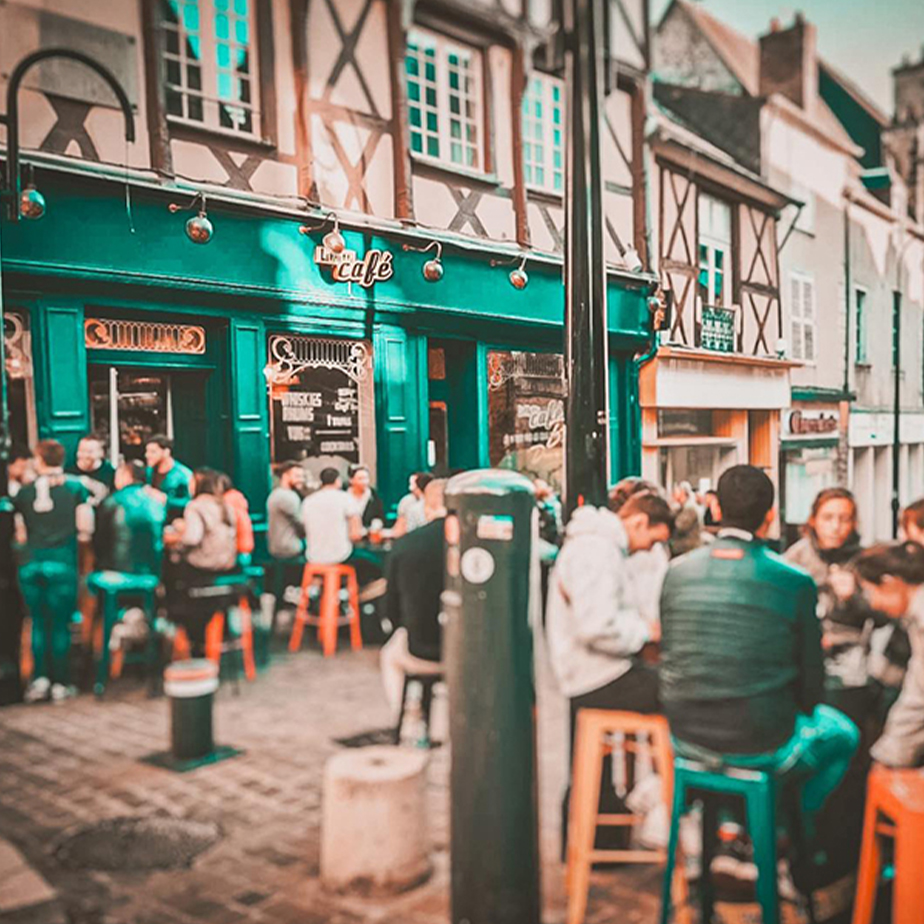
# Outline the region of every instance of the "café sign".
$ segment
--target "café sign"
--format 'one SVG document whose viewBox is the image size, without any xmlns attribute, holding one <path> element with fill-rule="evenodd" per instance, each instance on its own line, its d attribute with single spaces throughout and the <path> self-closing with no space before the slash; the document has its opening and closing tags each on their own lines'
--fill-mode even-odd
<svg viewBox="0 0 924 924">
<path fill-rule="evenodd" d="M 391 252 L 378 249 L 370 249 L 360 261 L 355 251 L 347 250 L 336 253 L 320 244 L 315 250 L 314 258 L 317 265 L 331 270 L 333 280 L 337 282 L 356 283 L 366 288 L 371 287 L 374 283 L 387 281 L 394 275 L 393 256 Z"/>
<path fill-rule="evenodd" d="M 808 410 L 797 409 L 785 412 L 784 427 L 784 436 L 799 437 L 827 436 L 837 432 L 839 428 L 839 417 L 837 413 L 820 410 Z"/>
</svg>

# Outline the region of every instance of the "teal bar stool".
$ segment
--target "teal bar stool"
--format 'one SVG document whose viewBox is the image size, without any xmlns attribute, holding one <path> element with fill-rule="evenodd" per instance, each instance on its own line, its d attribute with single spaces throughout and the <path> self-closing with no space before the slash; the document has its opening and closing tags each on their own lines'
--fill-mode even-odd
<svg viewBox="0 0 924 924">
<path fill-rule="evenodd" d="M 139 602 L 147 617 L 150 629 L 149 642 L 149 666 L 156 657 L 156 639 L 153 629 L 155 617 L 155 594 L 160 582 L 159 576 L 151 574 L 135 574 L 112 571 L 97 571 L 87 576 L 87 589 L 98 598 L 103 619 L 102 648 L 97 665 L 94 692 L 98 697 L 104 693 L 110 670 L 110 653 L 109 646 L 112 630 L 118 621 L 124 608 L 120 604 L 128 598 Z"/>
<path fill-rule="evenodd" d="M 700 908 L 702 924 L 711 924 L 714 900 L 709 872 L 718 839 L 718 808 L 724 797 L 739 796 L 745 801 L 747 826 L 754 850 L 754 859 L 758 871 L 757 900 L 761 910 L 763 924 L 781 924 L 777 880 L 776 811 L 777 799 L 777 781 L 768 772 L 725 766 L 714 767 L 676 756 L 674 763 L 674 789 L 671 824 L 662 897 L 661 924 L 668 924 L 671 917 L 671 885 L 676 861 L 680 818 L 687 811 L 689 798 L 693 792 L 703 798 L 703 814 L 702 875 L 700 883 Z"/>
</svg>

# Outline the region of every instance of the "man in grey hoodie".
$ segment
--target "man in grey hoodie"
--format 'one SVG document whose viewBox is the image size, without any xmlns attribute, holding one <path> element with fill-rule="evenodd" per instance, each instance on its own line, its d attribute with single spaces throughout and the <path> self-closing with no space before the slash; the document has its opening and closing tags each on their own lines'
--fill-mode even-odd
<svg viewBox="0 0 924 924">
<path fill-rule="evenodd" d="M 615 709 L 649 713 L 658 711 L 658 680 L 656 670 L 642 661 L 639 654 L 647 643 L 657 641 L 661 632 L 656 617 L 641 606 L 628 556 L 670 540 L 674 516 L 665 499 L 650 491 L 632 495 L 619 508 L 618 514 L 604 508 L 580 507 L 573 513 L 565 532 L 565 541 L 550 578 L 546 627 L 550 661 L 562 692 L 570 701 L 570 738 L 572 754 L 577 714 L 581 708 Z M 616 795 L 611 786 L 601 786 L 600 804 L 602 813 L 617 810 Z M 570 788 L 563 805 L 563 834 L 566 830 Z M 603 780 L 611 779 L 610 759 L 606 757 Z"/>
</svg>

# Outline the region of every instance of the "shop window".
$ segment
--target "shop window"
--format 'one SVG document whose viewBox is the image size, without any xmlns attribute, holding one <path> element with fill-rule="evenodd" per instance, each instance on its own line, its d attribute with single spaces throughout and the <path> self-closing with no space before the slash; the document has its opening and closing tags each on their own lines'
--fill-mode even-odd
<svg viewBox="0 0 924 924">
<path fill-rule="evenodd" d="M 712 411 L 705 409 L 658 409 L 657 414 L 658 437 L 683 437 L 698 436 L 711 437 L 713 433 L 713 426 Z"/>
<path fill-rule="evenodd" d="M 564 462 L 564 384 L 562 356 L 558 354 L 505 351 L 491 351 L 488 355 L 489 411 L 489 456 L 491 466 L 519 471 L 530 477 L 544 479 L 558 492 L 562 491 Z"/>
<path fill-rule="evenodd" d="M 857 287 L 855 291 L 854 305 L 855 315 L 856 339 L 855 362 L 860 365 L 868 363 L 867 320 L 867 290 Z"/>
<path fill-rule="evenodd" d="M 810 363 L 815 361 L 816 352 L 815 345 L 816 340 L 814 282 L 813 276 L 803 273 L 790 273 L 790 309 L 792 348 L 792 358 Z"/>
<path fill-rule="evenodd" d="M 564 162 L 563 127 L 564 82 L 548 75 L 537 73 L 529 81 L 522 101 L 522 122 L 524 178 L 528 187 L 560 196 L 563 190 Z"/>
<path fill-rule="evenodd" d="M 424 29 L 413 28 L 408 35 L 405 62 L 411 149 L 414 154 L 451 165 L 480 171 L 484 170 L 484 156 L 482 90 L 482 56 L 480 51 Z"/>
<path fill-rule="evenodd" d="M 164 34 L 164 59 L 166 86 L 166 105 L 168 117 L 189 123 L 246 135 L 258 134 L 259 110 L 255 31 L 255 9 L 257 0 L 161 0 L 161 24 Z"/>
<path fill-rule="evenodd" d="M 10 436 L 15 445 L 33 446 L 37 439 L 34 381 L 30 333 L 27 314 L 14 311 L 7 311 L 3 313 L 4 351 L 7 380 L 7 397 L 9 410 Z"/>
<path fill-rule="evenodd" d="M 706 194 L 701 193 L 698 198 L 698 225 L 699 229 L 698 248 L 699 269 L 698 284 L 698 293 L 702 306 L 727 306 L 731 304 L 731 261 L 732 238 L 731 211 L 729 204 Z"/>
<path fill-rule="evenodd" d="M 280 334 L 272 334 L 268 342 L 268 361 L 265 372 L 269 388 L 272 462 L 276 464 L 291 460 L 303 461 L 307 470 L 317 476 L 325 467 L 336 467 L 344 473 L 351 464 L 363 463 L 375 475 L 375 426 L 371 346 L 367 342 Z"/>
<path fill-rule="evenodd" d="M 730 442 L 724 445 L 715 443 L 708 445 L 682 445 L 661 447 L 659 451 L 659 464 L 660 484 L 671 490 L 677 485 L 687 482 L 696 490 L 703 491 L 716 486 L 721 475 L 726 469 L 736 464 L 738 460 L 737 446 Z"/>
</svg>

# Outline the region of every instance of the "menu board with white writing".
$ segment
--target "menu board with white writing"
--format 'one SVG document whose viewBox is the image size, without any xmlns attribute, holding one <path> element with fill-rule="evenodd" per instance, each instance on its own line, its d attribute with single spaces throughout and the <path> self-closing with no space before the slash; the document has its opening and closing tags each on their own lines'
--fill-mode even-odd
<svg viewBox="0 0 924 924">
<path fill-rule="evenodd" d="M 342 369 L 307 369 L 287 384 L 273 386 L 272 398 L 273 458 L 275 462 L 320 458 L 352 464 L 359 462 L 359 413 L 360 405 L 357 385 Z"/>
</svg>

